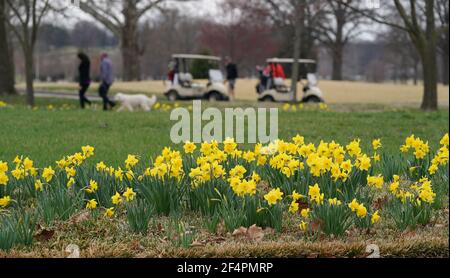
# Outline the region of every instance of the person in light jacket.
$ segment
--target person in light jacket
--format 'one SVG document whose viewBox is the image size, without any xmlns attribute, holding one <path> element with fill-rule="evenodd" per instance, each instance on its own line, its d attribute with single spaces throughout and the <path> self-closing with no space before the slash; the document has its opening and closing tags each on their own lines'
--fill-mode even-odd
<svg viewBox="0 0 450 278">
<path fill-rule="evenodd" d="M 101 55 L 100 72 L 100 79 L 101 83 L 99 88 L 99 92 L 100 96 L 103 100 L 103 110 L 107 111 L 109 106 L 112 110 L 112 108 L 117 104 L 108 98 L 108 93 L 110 88 L 114 81 L 112 63 L 108 56 L 109 55 L 105 53 Z"/>
</svg>

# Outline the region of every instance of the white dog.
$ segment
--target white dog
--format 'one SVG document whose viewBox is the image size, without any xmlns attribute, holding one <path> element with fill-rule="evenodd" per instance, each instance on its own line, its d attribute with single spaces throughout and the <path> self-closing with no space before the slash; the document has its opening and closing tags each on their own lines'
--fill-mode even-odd
<svg viewBox="0 0 450 278">
<path fill-rule="evenodd" d="M 145 95 L 140 94 L 134 95 L 130 95 L 121 93 L 117 93 L 115 96 L 115 101 L 119 102 L 121 105 L 117 111 L 119 112 L 124 110 L 125 109 L 132 112 L 136 108 L 141 108 L 145 111 L 150 111 L 154 104 L 156 103 L 157 99 L 155 95 L 154 95 L 150 98 Z"/>
</svg>

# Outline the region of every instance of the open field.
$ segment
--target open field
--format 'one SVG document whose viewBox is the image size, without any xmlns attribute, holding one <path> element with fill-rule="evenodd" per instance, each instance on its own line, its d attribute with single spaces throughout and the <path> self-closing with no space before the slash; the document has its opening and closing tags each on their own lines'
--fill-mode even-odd
<svg viewBox="0 0 450 278">
<path fill-rule="evenodd" d="M 319 82 L 319 86 L 325 94 L 326 103 L 335 104 L 379 104 L 397 106 L 414 106 L 418 107 L 421 103 L 423 92 L 422 86 L 406 85 L 400 85 L 388 83 L 376 83 L 328 81 L 324 80 Z M 120 92 L 158 94 L 164 92 L 165 87 L 163 81 L 143 81 L 141 82 L 116 82 L 111 89 L 114 92 Z M 258 81 L 254 80 L 245 80 L 243 79 L 238 81 L 236 95 L 237 99 L 242 100 L 255 100 L 256 96 L 255 87 Z M 77 85 L 73 83 L 36 83 L 36 89 L 59 92 L 64 91 L 70 91 L 75 92 L 77 89 Z M 439 106 L 448 107 L 449 103 L 449 87 L 439 85 Z M 96 91 L 97 85 L 93 84 L 89 93 L 97 95 Z M 24 88 L 24 84 L 19 84 L 18 88 Z M 299 91 L 301 91 L 300 84 Z"/>
<path fill-rule="evenodd" d="M 153 212 L 146 232 L 137 232 L 131 228 L 131 211 L 138 210 L 138 201 L 153 205 L 147 198 L 153 199 L 152 195 L 144 195 L 142 184 L 124 178 L 123 183 L 93 170 L 97 162 L 102 161 L 113 167 L 123 166 L 128 154 L 136 154 L 140 164 L 135 170 L 136 176 L 167 146 L 180 150 L 186 160 L 182 145 L 173 145 L 168 135 L 173 124 L 169 118 L 170 112 L 162 110 L 130 113 L 102 112 L 98 104 L 83 111 L 78 109 L 78 101 L 61 99 L 37 99 L 37 108 L 33 110 L 25 107 L 23 97 L 0 98 L 9 105 L 0 109 L 0 161 L 7 161 L 10 169 L 15 169 L 12 161 L 16 155 L 30 156 L 43 181 L 42 168 L 52 164 L 57 176 L 45 184 L 43 192 L 35 191 L 32 180 L 15 180 L 10 174 L 10 183 L 5 187 L 0 184 L 0 199 L 6 194 L 13 196 L 10 206 L 0 210 L 0 221 L 19 210 L 18 223 L 26 223 L 19 218 L 34 212 L 38 215 L 38 221 L 28 238 L 33 244 L 19 244 L 8 251 L 0 251 L 0 257 L 64 257 L 68 255 L 64 250 L 70 244 L 78 244 L 82 257 L 348 257 L 365 257 L 370 254 L 365 251 L 367 244 L 378 244 L 382 257 L 448 257 L 449 235 L 448 192 L 448 164 L 442 166 L 437 174 L 429 176 L 436 194 L 436 202 L 425 208 L 431 215 L 426 224 L 420 224 L 414 227 L 399 228 L 390 208 L 383 200 L 397 200 L 389 192 L 392 179 L 388 174 L 390 167 L 400 162 L 401 186 L 409 186 L 419 178 L 408 172 L 409 163 L 422 164 L 412 159 L 412 155 L 400 155 L 399 147 L 405 143 L 405 138 L 412 134 L 429 143 L 431 157 L 439 149 L 442 135 L 448 132 L 449 112 L 447 106 L 436 112 L 423 112 L 415 108 L 399 107 L 369 102 L 361 105 L 332 103 L 324 110 L 312 104 L 296 111 L 279 110 L 279 137 L 288 140 L 299 133 L 305 137 L 305 143 L 313 142 L 317 147 L 321 140 L 328 142 L 334 140 L 344 146 L 357 137 L 361 140 L 362 152 L 373 155 L 372 139 L 381 138 L 382 147 L 378 154 L 392 156 L 396 161 L 384 166 L 372 161 L 371 175 L 383 174 L 385 178 L 382 189 L 369 188 L 364 177 L 358 181 L 364 190 L 353 195 L 359 200 L 364 200 L 368 211 L 367 220 L 379 209 L 382 220 L 368 228 L 358 227 L 352 213 L 352 225 L 341 237 L 322 233 L 308 235 L 298 227 L 300 222 L 306 219 L 311 227 L 322 224 L 288 212 L 293 186 L 307 196 L 307 186 L 317 182 L 330 199 L 336 195 L 346 207 L 351 200 L 329 190 L 337 185 L 325 177 L 305 179 L 301 176 L 275 179 L 270 168 L 258 167 L 242 162 L 249 169 L 255 169 L 272 188 L 279 187 L 285 192 L 283 200 L 268 209 L 282 208 L 283 212 L 276 218 L 283 220 L 280 231 L 270 224 L 257 234 L 258 239 L 233 234 L 225 221 L 219 221 L 214 232 L 210 231 L 215 214 L 202 213 L 190 206 L 191 195 L 183 195 L 182 210 L 166 214 Z M 80 146 L 90 145 L 95 147 L 95 155 L 77 168 L 75 186 L 66 190 L 66 171 L 56 167 L 55 162 L 65 156 L 80 151 Z M 126 201 L 124 194 L 122 204 L 115 206 L 114 217 L 104 217 L 105 209 L 112 207 L 111 198 L 115 190 L 123 194 L 128 187 L 133 187 L 138 199 Z M 65 205 L 56 200 L 66 200 L 70 197 L 71 213 L 63 217 L 55 216 L 47 206 L 55 198 L 54 205 Z M 224 177 L 212 185 L 227 193 L 228 200 L 240 201 L 233 193 Z M 159 186 L 160 190 L 174 185 L 170 178 L 161 180 L 144 178 L 145 186 Z M 218 103 L 219 108 L 234 106 L 255 106 L 260 105 L 244 100 L 234 103 Z M 96 192 L 86 193 L 86 187 L 91 179 L 98 180 L 100 189 Z M 268 206 L 262 195 L 268 192 L 258 186 L 256 197 L 261 206 Z M 99 206 L 93 209 L 86 208 L 86 202 L 96 199 Z M 232 218 L 242 214 L 233 212 L 220 211 Z M 311 198 L 308 205 L 313 210 L 319 208 Z M 182 179 L 183 188 L 189 188 L 189 180 Z M 0 243 L 7 233 L 0 230 Z M 370 193 L 370 202 L 364 194 Z M 163 101 L 162 105 L 174 105 Z M 203 103 L 205 109 L 211 104 Z M 190 102 L 181 102 L 186 107 Z M 243 145 L 244 149 L 253 146 Z"/>
<path fill-rule="evenodd" d="M 12 158 L 19 153 L 31 156 L 39 163 L 51 163 L 57 157 L 73 152 L 83 145 L 90 144 L 99 149 L 99 158 L 109 163 L 118 164 L 130 153 L 141 155 L 148 158 L 165 146 L 171 144 L 169 136 L 171 127 L 175 122 L 169 121 L 170 112 L 158 111 L 150 113 L 139 112 L 133 113 L 104 113 L 99 110 L 90 110 L 82 111 L 77 108 L 78 102 L 69 100 L 37 99 L 39 110 L 32 111 L 17 104 L 14 109 L 4 109 L 0 111 L 2 126 L 1 130 L 0 159 Z M 299 132 L 309 141 L 317 143 L 321 140 L 336 140 L 342 144 L 359 137 L 367 148 L 373 138 L 383 138 L 385 148 L 389 151 L 397 151 L 404 138 L 411 134 L 426 138 L 432 144 L 447 131 L 449 122 L 448 109 L 443 109 L 437 112 L 423 113 L 415 109 L 398 110 L 379 105 L 331 105 L 327 111 L 315 109 L 293 112 L 279 111 L 279 138 L 290 138 Z M 59 109 L 66 103 L 72 106 L 71 110 L 49 111 L 45 108 L 50 104 Z M 22 103 L 22 99 L 7 99 L 8 103 Z M 247 107 L 250 103 L 242 102 L 233 105 Z M 229 103 L 219 103 L 220 106 L 229 107 Z M 207 107 L 208 103 L 203 101 L 203 108 Z"/>
</svg>

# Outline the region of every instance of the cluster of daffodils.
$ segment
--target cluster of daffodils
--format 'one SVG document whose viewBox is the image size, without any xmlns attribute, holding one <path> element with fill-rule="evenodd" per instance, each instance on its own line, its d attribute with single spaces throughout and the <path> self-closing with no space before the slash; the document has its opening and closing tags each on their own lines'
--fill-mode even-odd
<svg viewBox="0 0 450 278">
<path fill-rule="evenodd" d="M 180 107 L 180 104 L 176 102 L 172 105 L 168 104 L 169 103 L 164 103 L 156 102 L 152 108 L 154 110 L 160 111 L 167 112 L 171 111 L 172 109 Z M 193 108 L 192 105 L 190 105 L 186 108 L 190 111 L 192 111 Z"/>
<path fill-rule="evenodd" d="M 7 107 L 7 103 L 3 101 L 0 101 L 0 108 L 2 108 Z"/>
<path fill-rule="evenodd" d="M 431 163 L 430 167 L 428 169 L 430 175 L 434 175 L 436 173 L 439 168 L 439 166 L 443 166 L 447 164 L 449 159 L 449 148 L 448 150 L 449 144 L 449 137 L 447 133 L 441 140 L 440 143 L 441 147 L 438 152 L 432 160 Z"/>
<path fill-rule="evenodd" d="M 418 182 L 415 182 L 411 184 L 407 181 L 401 181 L 399 176 L 395 174 L 393 182 L 389 186 L 389 190 L 391 194 L 399 199 L 403 202 L 412 201 L 419 205 L 423 202 L 431 204 L 435 201 L 436 194 L 433 190 L 432 186 L 432 182 L 426 177 L 421 178 Z"/>
<path fill-rule="evenodd" d="M 407 155 L 397 155 L 395 163 L 405 166 L 397 169 L 407 169 L 411 164 L 428 169 L 419 179 L 412 177 L 407 170 L 393 175 L 388 162 L 380 162 L 382 155 L 382 139 L 373 139 L 370 152 L 364 152 L 359 139 L 353 140 L 347 144 L 342 145 L 334 141 L 329 142 L 321 141 L 317 144 L 306 142 L 304 136 L 298 135 L 287 141 L 277 140 L 267 145 L 257 144 L 251 149 L 240 149 L 234 139 L 228 138 L 222 143 L 215 141 L 198 144 L 187 142 L 178 150 L 167 147 L 146 166 L 140 156 L 129 154 L 121 166 L 113 167 L 102 161 L 92 164 L 87 159 L 94 156 L 95 149 L 91 146 L 83 146 L 80 151 L 65 157 L 44 168 L 36 168 L 29 157 L 17 156 L 10 165 L 0 160 L 0 209 L 15 209 L 14 202 L 25 202 L 27 198 L 68 195 L 70 199 L 80 195 L 84 205 L 78 208 L 93 211 L 103 210 L 105 217 L 118 217 L 132 205 L 144 200 L 157 208 L 158 213 L 168 214 L 174 210 L 190 210 L 212 215 L 218 215 L 229 222 L 244 225 L 255 224 L 280 228 L 283 213 L 295 218 L 301 230 L 306 231 L 312 222 L 322 223 L 325 232 L 341 234 L 350 226 L 369 228 L 390 214 L 387 207 L 375 206 L 373 199 L 382 195 L 403 205 L 413 204 L 416 211 L 427 208 L 441 197 L 435 189 L 441 176 L 448 178 L 448 133 L 440 141 L 440 147 L 431 160 L 429 144 L 413 135 L 408 137 L 400 150 L 404 153 L 414 150 L 413 161 L 409 161 Z M 60 187 L 64 189 L 56 194 L 44 194 Z M 342 223 L 342 229 L 332 229 Z"/>
<path fill-rule="evenodd" d="M 164 148 L 161 155 L 157 156 L 155 160 L 153 168 L 149 168 L 145 171 L 145 175 L 155 177 L 162 179 L 169 177 L 175 178 L 179 180 L 181 179 L 184 173 L 183 168 L 183 163 L 181 155 L 179 151 L 174 151 L 169 148 Z"/>
<path fill-rule="evenodd" d="M 305 110 L 318 110 L 316 109 L 323 110 L 328 110 L 328 105 L 324 103 L 320 103 L 316 105 L 313 105 L 309 104 L 305 105 L 304 103 L 297 104 L 293 104 L 287 103 L 282 106 L 282 110 L 286 112 L 295 112 Z"/>
</svg>

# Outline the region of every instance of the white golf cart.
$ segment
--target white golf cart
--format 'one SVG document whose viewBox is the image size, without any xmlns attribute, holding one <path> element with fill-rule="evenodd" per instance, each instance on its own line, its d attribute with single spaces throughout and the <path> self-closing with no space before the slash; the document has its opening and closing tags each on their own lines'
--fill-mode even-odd
<svg viewBox="0 0 450 278">
<path fill-rule="evenodd" d="M 283 78 L 274 78 L 272 73 L 268 78 L 261 75 L 261 80 L 257 87 L 258 101 L 277 102 L 292 102 L 293 98 L 293 93 Z M 308 59 L 299 59 L 300 72 L 299 81 L 302 82 L 302 79 L 306 77 L 307 81 L 303 89 L 304 94 L 300 102 L 311 102 L 315 103 L 324 102 L 322 91 L 317 86 L 318 81 L 314 73 L 316 70 L 316 61 Z M 267 60 L 267 65 L 274 65 L 283 67 L 283 65 L 292 65 L 295 59 L 283 58 L 272 58 Z"/>
<path fill-rule="evenodd" d="M 210 101 L 228 101 L 229 99 L 228 93 L 225 85 L 224 84 L 224 78 L 220 68 L 221 57 L 187 54 L 172 54 L 173 71 L 174 71 L 173 79 L 167 84 L 165 94 L 167 98 L 171 101 L 187 99 L 206 99 Z M 195 79 L 209 79 L 206 84 L 194 81 L 192 70 L 194 70 L 196 75 Z"/>
</svg>

